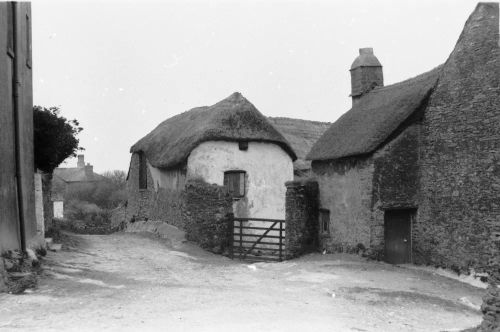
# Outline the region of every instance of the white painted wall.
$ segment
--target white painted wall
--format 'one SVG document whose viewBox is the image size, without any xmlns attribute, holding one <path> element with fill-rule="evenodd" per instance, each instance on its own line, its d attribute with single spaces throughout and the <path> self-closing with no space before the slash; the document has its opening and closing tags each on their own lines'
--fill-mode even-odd
<svg viewBox="0 0 500 332">
<path fill-rule="evenodd" d="M 64 216 L 64 202 L 62 201 L 54 201 L 53 204 L 53 210 L 54 218 L 63 218 Z"/>
<path fill-rule="evenodd" d="M 193 150 L 188 158 L 187 167 L 187 178 L 202 177 L 207 183 L 223 185 L 224 171 L 235 170 L 242 170 L 246 172 L 246 191 L 245 198 L 235 203 L 235 213 L 237 217 L 253 217 L 285 219 L 285 197 L 286 191 L 285 182 L 293 180 L 293 165 L 291 157 L 278 145 L 270 143 L 249 142 L 247 151 L 239 150 L 238 142 L 210 141 L 201 144 Z M 239 211 L 247 209 L 248 215 L 238 215 Z"/>
</svg>

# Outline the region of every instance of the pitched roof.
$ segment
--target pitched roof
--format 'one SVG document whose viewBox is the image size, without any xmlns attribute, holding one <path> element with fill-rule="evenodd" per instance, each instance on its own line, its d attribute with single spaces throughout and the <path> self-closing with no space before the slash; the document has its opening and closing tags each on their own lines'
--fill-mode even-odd
<svg viewBox="0 0 500 332">
<path fill-rule="evenodd" d="M 469 61 L 466 75 L 472 75 L 468 72 L 477 71 L 485 60 L 476 54 L 491 56 L 485 61 L 499 61 L 493 50 L 498 51 L 498 42 L 499 30 L 498 26 L 499 8 L 498 3 L 479 3 L 467 21 L 454 49 L 445 64 L 414 78 L 392 85 L 375 89 L 361 98 L 353 108 L 339 118 L 325 133 L 313 147 L 306 159 L 311 160 L 328 160 L 357 155 L 371 153 L 388 138 L 390 134 L 420 106 L 430 95 L 438 80 L 445 81 L 457 63 L 464 62 L 456 57 Z M 491 72 L 482 75 L 491 75 L 497 83 L 498 77 L 497 72 Z M 481 82 L 486 82 L 486 77 L 481 77 Z"/>
<path fill-rule="evenodd" d="M 100 181 L 104 179 L 104 177 L 98 174 L 94 173 L 92 178 L 87 177 L 87 175 L 85 171 L 85 167 L 77 167 L 75 168 L 58 168 L 54 169 L 53 175 L 58 177 L 65 182 L 91 182 Z"/>
<path fill-rule="evenodd" d="M 168 168 L 173 167 L 185 161 L 193 149 L 203 142 L 216 140 L 235 141 L 258 141 L 275 143 L 281 147 L 295 160 L 296 156 L 289 143 L 253 105 L 239 93 L 235 92 L 227 98 L 209 107 L 198 107 L 170 118 L 161 123 L 152 131 L 132 146 L 130 152 L 144 152 L 152 166 L 160 168 Z"/>
<path fill-rule="evenodd" d="M 399 83 L 375 89 L 365 95 L 347 112 L 338 119 L 324 134 L 313 147 L 307 156 L 307 160 L 326 160 L 369 153 L 373 151 L 388 138 L 390 134 L 420 106 L 428 96 L 435 85 L 440 71 L 442 67 L 440 66 L 416 77 Z"/>
<path fill-rule="evenodd" d="M 286 139 L 291 145 L 297 155 L 297 159 L 294 163 L 294 168 L 297 170 L 305 170 L 310 169 L 310 161 L 305 160 L 307 154 L 316 142 L 330 126 L 332 123 L 280 117 L 268 117 L 268 119 L 275 127 Z"/>
</svg>

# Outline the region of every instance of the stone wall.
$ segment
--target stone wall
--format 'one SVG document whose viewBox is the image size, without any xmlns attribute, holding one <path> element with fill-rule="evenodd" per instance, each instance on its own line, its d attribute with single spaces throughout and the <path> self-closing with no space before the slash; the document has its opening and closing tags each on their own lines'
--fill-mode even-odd
<svg viewBox="0 0 500 332">
<path fill-rule="evenodd" d="M 147 189 L 139 189 L 139 155 L 136 153 L 132 153 L 126 187 L 127 193 L 127 207 L 125 217 L 127 222 L 132 219 L 139 220 L 149 219 L 149 214 L 151 201 L 154 191 L 154 184 L 149 169 L 147 168 Z"/>
<path fill-rule="evenodd" d="M 423 122 L 421 158 L 422 177 L 420 190 L 422 199 L 415 228 L 418 237 L 415 242 L 416 262 L 429 263 L 468 272 L 470 268 L 481 271 L 487 270 L 490 256 L 490 240 L 494 225 L 500 224 L 500 128 L 499 124 L 500 108 L 500 56 L 498 44 L 498 3 L 481 3 L 468 20 L 457 44 L 443 68 L 442 74 L 432 95 Z"/>
<path fill-rule="evenodd" d="M 297 257 L 309 251 L 317 250 L 319 241 L 318 216 L 319 206 L 318 197 L 319 191 L 317 182 L 313 181 L 291 181 L 286 183 L 286 225 L 285 238 L 286 258 L 290 258 Z"/>
<path fill-rule="evenodd" d="M 330 252 L 348 252 L 356 250 L 360 244 L 369 248 L 371 233 L 370 229 L 373 185 L 372 181 L 374 169 L 373 159 L 370 157 L 348 158 L 332 161 L 313 161 L 312 168 L 319 186 L 319 207 L 330 212 L 330 235 L 321 237 L 321 246 Z"/>
<path fill-rule="evenodd" d="M 370 239 L 370 247 L 376 258 L 383 259 L 385 249 L 384 228 L 384 216 L 386 210 L 406 208 L 416 208 L 418 203 L 419 168 L 418 163 L 418 142 L 420 127 L 415 115 L 405 123 L 389 138 L 387 143 L 373 155 L 374 164 L 373 185 L 372 219 L 370 225 L 371 234 Z"/>
<path fill-rule="evenodd" d="M 159 185 L 155 188 L 154 181 L 149 167 L 147 171 L 147 189 L 139 189 L 139 158 L 137 154 L 132 154 L 127 185 L 128 200 L 124 216 L 126 223 L 132 220 L 151 220 L 162 221 L 185 231 L 187 239 L 199 244 L 202 248 L 219 253 L 226 249 L 229 237 L 229 216 L 232 212 L 232 199 L 226 192 L 222 186 L 208 184 L 202 180 L 192 179 L 186 181 L 182 179 L 182 187 L 177 185 L 180 181 L 176 181 L 175 188 L 166 188 Z M 123 214 L 115 214 L 114 223 L 119 224 L 119 219 Z"/>
<path fill-rule="evenodd" d="M 200 180 L 188 180 L 184 192 L 184 226 L 183 228 L 186 232 L 186 238 L 197 243 L 203 248 L 217 253 L 221 253 L 226 250 L 232 237 L 232 228 L 230 223 L 232 220 L 232 198 L 228 195 L 223 187 L 214 184 L 210 185 Z"/>
</svg>

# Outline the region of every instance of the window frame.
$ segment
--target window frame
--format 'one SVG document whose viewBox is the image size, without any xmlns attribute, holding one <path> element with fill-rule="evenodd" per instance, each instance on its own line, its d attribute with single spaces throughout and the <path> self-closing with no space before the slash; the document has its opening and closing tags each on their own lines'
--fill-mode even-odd
<svg viewBox="0 0 500 332">
<path fill-rule="evenodd" d="M 240 199 L 246 196 L 246 171 L 242 170 L 229 170 L 224 172 L 224 175 L 223 184 L 227 191 L 231 195 L 233 199 Z M 233 192 L 229 186 L 229 177 L 236 174 L 239 174 L 238 181 L 238 193 L 234 193 L 236 192 L 234 190 Z"/>
<path fill-rule="evenodd" d="M 15 3 L 10 1 L 6 3 L 7 7 L 7 38 L 6 51 L 8 55 L 12 58 L 15 58 L 15 35 L 16 31 L 15 24 L 15 11 L 14 9 Z"/>
<path fill-rule="evenodd" d="M 26 66 L 31 69 L 32 67 L 32 46 L 31 25 L 31 20 L 30 16 L 26 13 L 26 28 L 25 26 L 26 32 L 26 53 L 27 51 L 26 58 Z"/>
<path fill-rule="evenodd" d="M 323 236 L 330 236 L 330 220 L 331 222 L 330 214 L 330 210 L 321 208 L 322 209 L 319 209 L 320 230 L 320 234 Z M 325 223 L 325 219 L 326 220 L 328 221 Z M 327 218 L 324 217 L 327 216 Z M 325 225 L 325 224 L 326 224 L 326 228 Z"/>
</svg>

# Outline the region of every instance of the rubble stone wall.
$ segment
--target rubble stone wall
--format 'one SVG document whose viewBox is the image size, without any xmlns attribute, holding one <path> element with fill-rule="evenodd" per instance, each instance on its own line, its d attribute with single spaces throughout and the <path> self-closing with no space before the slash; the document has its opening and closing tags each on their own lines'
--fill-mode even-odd
<svg viewBox="0 0 500 332">
<path fill-rule="evenodd" d="M 313 251 L 318 249 L 319 240 L 318 213 L 319 208 L 318 199 L 318 195 L 319 191 L 317 182 L 313 181 L 291 181 L 286 183 L 286 218 L 285 245 L 287 258 L 297 257 L 309 251 Z"/>
</svg>

